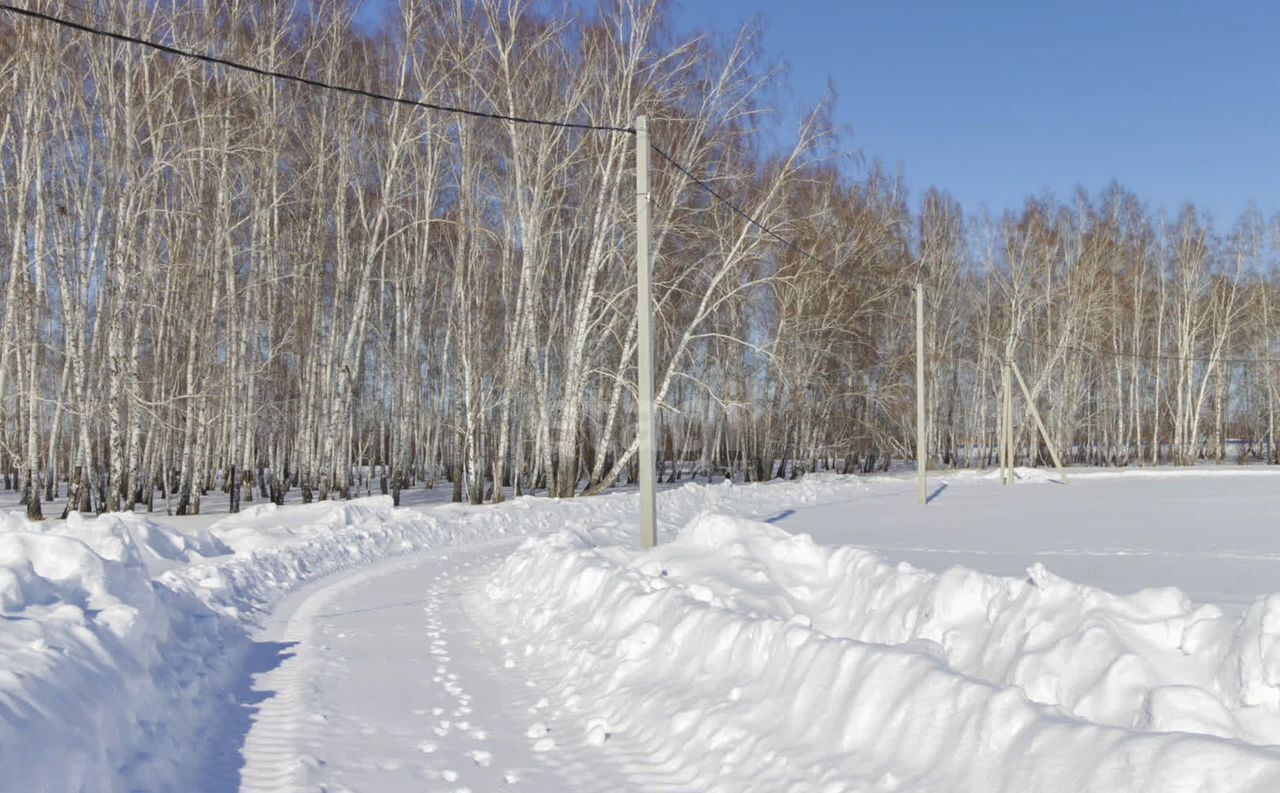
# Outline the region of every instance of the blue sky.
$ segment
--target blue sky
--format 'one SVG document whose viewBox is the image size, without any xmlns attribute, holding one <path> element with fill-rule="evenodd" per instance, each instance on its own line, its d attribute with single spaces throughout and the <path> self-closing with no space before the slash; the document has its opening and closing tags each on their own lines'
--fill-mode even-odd
<svg viewBox="0 0 1280 793">
<path fill-rule="evenodd" d="M 853 131 L 852 143 L 866 158 L 901 167 L 915 196 L 931 184 L 950 190 L 967 209 L 1005 210 L 1046 189 L 1067 198 L 1078 184 L 1095 193 L 1115 178 L 1155 208 L 1175 210 L 1187 199 L 1212 212 L 1220 230 L 1229 227 L 1252 199 L 1266 215 L 1280 210 L 1280 3 L 1257 0 L 1189 1 L 1183 0 L 968 1 L 920 0 L 680 0 L 676 13 L 679 28 L 729 34 L 750 18 L 763 24 L 766 59 L 789 64 L 788 91 L 777 94 L 786 120 L 820 97 L 830 79 L 837 89 L 836 120 Z M 386 0 L 368 0 L 372 19 Z"/>
</svg>

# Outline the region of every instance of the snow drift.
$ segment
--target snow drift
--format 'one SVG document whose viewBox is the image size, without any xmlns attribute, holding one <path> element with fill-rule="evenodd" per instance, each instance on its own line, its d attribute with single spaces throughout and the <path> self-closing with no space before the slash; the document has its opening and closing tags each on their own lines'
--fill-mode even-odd
<svg viewBox="0 0 1280 793">
<path fill-rule="evenodd" d="M 559 530 L 567 525 L 620 525 L 636 508 L 635 495 L 626 493 L 569 501 L 524 497 L 493 507 L 442 505 L 427 509 L 396 509 L 388 496 L 294 506 L 257 505 L 199 529 L 177 529 L 144 515 L 121 513 L 32 524 L 17 514 L 0 513 L 0 790 L 101 793 L 198 789 L 202 756 L 234 705 L 229 698 L 243 679 L 249 634 L 284 595 L 320 577 L 398 554 Z M 662 494 L 665 536 L 700 510 L 717 505 L 762 517 L 784 507 L 850 492 L 847 479 L 815 477 L 786 485 L 734 487 L 688 485 Z"/>
<path fill-rule="evenodd" d="M 72 518 L 55 532 L 28 525 L 0 533 L 0 788 L 18 791 L 105 791 L 126 789 L 124 780 L 144 780 L 158 787 L 181 776 L 182 764 L 198 741 L 202 718 L 230 685 L 246 638 L 236 625 L 213 613 L 194 597 L 153 585 L 145 566 L 148 560 L 185 561 L 203 551 L 224 550 L 211 537 L 183 538 L 140 518 L 111 516 L 91 521 Z"/>
<path fill-rule="evenodd" d="M 189 789 L 212 733 L 217 731 L 240 675 L 254 622 L 286 593 L 317 577 L 396 553 L 494 537 L 542 523 L 521 517 L 519 507 L 481 521 L 477 514 L 442 508 L 429 513 L 393 509 L 389 497 L 277 510 L 267 505 L 213 523 L 208 530 L 179 531 L 137 514 L 112 514 L 90 519 L 72 513 L 67 521 L 33 524 L 18 516 L 0 516 L 0 791 L 101 792 Z"/>
<path fill-rule="evenodd" d="M 1151 590 L 1124 597 L 1063 581 L 1037 565 L 1022 579 L 1000 578 L 958 568 L 939 574 L 887 564 L 872 553 L 849 547 L 823 547 L 763 524 L 704 514 L 674 542 L 641 555 L 617 545 L 610 531 L 570 531 L 528 542 L 505 562 L 485 593 L 496 624 L 558 683 L 585 721 L 622 731 L 689 772 L 688 789 L 784 791 L 1048 791 L 1245 793 L 1280 790 L 1280 748 L 1259 745 L 1280 742 L 1280 597 L 1263 598 L 1241 618 L 1190 603 L 1177 589 Z"/>
</svg>

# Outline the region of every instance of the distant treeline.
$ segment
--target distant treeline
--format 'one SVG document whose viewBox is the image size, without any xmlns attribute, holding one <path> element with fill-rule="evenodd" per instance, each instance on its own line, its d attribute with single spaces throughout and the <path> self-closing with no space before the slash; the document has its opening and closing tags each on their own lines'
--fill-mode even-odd
<svg viewBox="0 0 1280 793">
<path fill-rule="evenodd" d="M 269 79 L 0 12 L 0 470 L 6 487 L 21 488 L 33 514 L 58 491 L 81 510 L 122 509 L 168 497 L 180 512 L 199 511 L 201 492 L 222 485 L 234 499 L 348 496 L 356 468 L 376 466 L 390 492 L 445 478 L 457 499 L 478 502 L 536 490 L 567 497 L 635 478 L 635 137 L 621 132 L 526 124 L 436 112 Z M 668 474 L 733 470 L 753 480 L 823 467 L 869 470 L 913 455 L 914 281 L 925 283 L 930 456 L 937 465 L 989 465 L 1002 359 L 1015 354 L 1057 443 L 1077 461 L 1112 464 L 1221 457 L 1229 432 L 1260 452 L 1275 428 L 1279 318 L 1273 274 L 1276 226 L 1252 213 L 1221 233 L 1190 206 L 1173 218 L 1157 217 L 1121 188 L 1064 202 L 1041 197 L 1005 217 L 968 216 L 942 191 L 911 203 L 900 181 L 844 155 L 845 141 L 818 107 L 781 154 L 761 134 L 764 109 L 780 87 L 749 29 L 733 39 L 676 35 L 668 3 L 617 0 L 592 13 L 511 0 L 406 3 L 376 34 L 356 27 L 346 2 L 27 2 L 28 7 L 147 39 L 318 80 L 498 114 L 625 128 L 643 111 L 662 150 L 733 203 L 718 200 L 660 156 L 652 166 L 660 463 Z M 1043 454 L 1019 412 L 1020 455 L 1034 463 Z"/>
</svg>

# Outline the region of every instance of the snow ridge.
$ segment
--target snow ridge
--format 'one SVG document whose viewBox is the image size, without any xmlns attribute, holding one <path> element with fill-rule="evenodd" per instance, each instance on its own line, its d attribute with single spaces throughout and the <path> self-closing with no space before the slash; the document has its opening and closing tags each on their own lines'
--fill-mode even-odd
<svg viewBox="0 0 1280 793">
<path fill-rule="evenodd" d="M 1241 740 L 1270 741 L 1275 720 L 1278 618 L 1273 599 L 1260 600 L 1242 620 L 1229 620 L 1213 607 L 1194 607 L 1177 590 L 1152 590 L 1124 598 L 1073 584 L 1034 567 L 1026 580 L 999 578 L 957 568 L 937 576 L 852 548 L 825 548 L 762 524 L 705 514 L 675 542 L 641 555 L 625 549 L 606 531 L 570 531 L 528 542 L 506 561 L 487 589 L 495 618 L 513 640 L 525 643 L 585 718 L 601 720 L 690 770 L 692 788 L 709 791 L 1044 791 L 1258 793 L 1280 789 L 1280 749 L 1242 744 Z"/>
<path fill-rule="evenodd" d="M 234 676 L 234 661 L 244 649 L 246 635 L 233 622 L 210 611 L 193 596 L 154 585 L 140 565 L 138 548 L 119 526 L 100 526 L 107 533 L 97 539 L 116 545 L 124 560 L 99 556 L 81 539 L 49 533 L 0 532 L 0 777 L 6 790 L 41 791 L 126 791 L 125 779 L 162 783 L 181 778 L 191 748 L 200 741 L 200 714 L 208 712 L 210 697 L 228 689 Z M 191 719 L 166 718 L 173 713 L 193 714 Z"/>
</svg>

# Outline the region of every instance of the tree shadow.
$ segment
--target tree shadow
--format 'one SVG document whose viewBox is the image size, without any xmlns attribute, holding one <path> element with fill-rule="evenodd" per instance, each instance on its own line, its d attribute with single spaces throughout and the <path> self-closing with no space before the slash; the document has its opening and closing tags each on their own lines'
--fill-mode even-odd
<svg viewBox="0 0 1280 793">
<path fill-rule="evenodd" d="M 926 504 L 932 503 L 937 498 L 946 490 L 948 489 L 949 485 L 945 483 L 941 483 L 926 499 Z"/>
<path fill-rule="evenodd" d="M 255 677 L 277 668 L 292 655 L 298 642 L 251 641 L 233 686 L 230 698 L 223 706 L 210 742 L 211 749 L 206 761 L 205 773 L 199 777 L 202 783 L 201 790 L 211 793 L 237 793 L 241 788 L 241 773 L 246 761 L 241 750 L 262 702 L 276 695 L 277 691 L 254 689 Z"/>
</svg>

